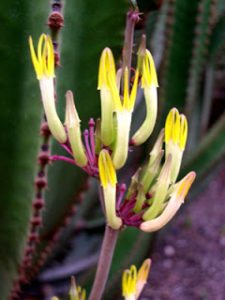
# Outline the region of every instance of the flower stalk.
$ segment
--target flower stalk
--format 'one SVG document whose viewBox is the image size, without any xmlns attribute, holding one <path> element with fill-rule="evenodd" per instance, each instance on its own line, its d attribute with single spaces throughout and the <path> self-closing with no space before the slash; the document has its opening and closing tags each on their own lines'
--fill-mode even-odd
<svg viewBox="0 0 225 300">
<path fill-rule="evenodd" d="M 106 285 L 110 269 L 115 248 L 119 233 L 119 230 L 115 230 L 110 227 L 111 226 L 106 225 L 105 230 L 103 241 L 102 245 L 99 259 L 96 273 L 94 281 L 90 295 L 89 300 L 101 300 L 103 295 L 104 290 Z"/>
<path fill-rule="evenodd" d="M 126 27 L 125 30 L 125 37 L 123 51 L 123 69 L 124 71 L 126 66 L 127 67 L 129 72 L 130 72 L 131 66 L 132 54 L 133 44 L 133 40 L 135 24 L 138 22 L 139 18 L 139 12 L 136 10 L 132 10 L 127 13 Z"/>
</svg>

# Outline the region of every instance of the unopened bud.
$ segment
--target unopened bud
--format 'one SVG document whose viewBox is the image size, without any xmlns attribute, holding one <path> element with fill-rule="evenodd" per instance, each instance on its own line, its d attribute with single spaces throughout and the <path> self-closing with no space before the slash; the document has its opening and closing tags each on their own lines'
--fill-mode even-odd
<svg viewBox="0 0 225 300">
<path fill-rule="evenodd" d="M 84 167 L 87 163 L 87 159 L 81 136 L 80 127 L 80 120 L 74 103 L 73 94 L 70 90 L 66 94 L 66 113 L 65 124 L 67 128 L 68 132 L 69 140 L 72 150 L 75 161 L 80 167 Z"/>
<path fill-rule="evenodd" d="M 168 203 L 163 211 L 159 216 L 154 219 L 144 222 L 140 225 L 140 229 L 146 232 L 152 232 L 156 231 L 160 229 L 168 223 L 175 215 L 179 209 L 183 202 L 196 176 L 195 172 L 191 172 L 185 176 L 181 181 L 176 184 L 174 190 Z"/>
</svg>

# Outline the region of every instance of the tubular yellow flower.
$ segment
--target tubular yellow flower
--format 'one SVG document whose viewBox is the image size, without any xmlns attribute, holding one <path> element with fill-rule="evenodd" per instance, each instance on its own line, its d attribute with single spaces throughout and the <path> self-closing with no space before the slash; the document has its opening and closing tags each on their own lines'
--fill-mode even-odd
<svg viewBox="0 0 225 300">
<path fill-rule="evenodd" d="M 122 224 L 122 222 L 120 218 L 116 215 L 116 187 L 117 179 L 115 170 L 113 165 L 112 160 L 107 150 L 104 149 L 100 151 L 98 163 L 100 180 L 103 190 L 105 209 L 106 217 L 108 225 L 112 228 L 116 230 L 120 228 Z"/>
<path fill-rule="evenodd" d="M 151 260 L 150 259 L 146 259 L 142 264 L 138 272 L 136 266 L 132 265 L 130 269 L 126 269 L 123 273 L 122 278 L 122 293 L 125 300 L 137 300 L 140 295 L 145 285 L 146 284 L 150 269 L 151 264 Z"/>
<path fill-rule="evenodd" d="M 132 141 L 135 145 L 139 145 L 143 143 L 148 139 L 152 132 L 154 128 L 156 120 L 157 114 L 157 107 L 158 103 L 157 96 L 157 91 L 158 83 L 157 76 L 155 68 L 154 61 L 150 52 L 145 48 L 145 55 L 143 60 L 142 71 L 142 88 L 144 89 L 144 93 L 146 106 L 146 116 L 144 121 L 141 126 L 132 137 Z"/>
<path fill-rule="evenodd" d="M 117 182 L 117 179 L 115 170 L 113 166 L 111 158 L 107 150 L 103 150 L 100 152 L 99 159 L 99 174 L 101 183 L 104 189 L 105 188 L 106 188 L 108 184 L 115 186 Z"/>
<path fill-rule="evenodd" d="M 158 87 L 158 82 L 157 75 L 153 58 L 149 50 L 146 49 L 145 51 L 145 55 L 143 63 L 143 67 L 142 84 L 142 88 L 146 88 L 151 86 Z"/>
<path fill-rule="evenodd" d="M 124 110 L 124 111 L 117 112 L 116 117 L 117 123 L 116 136 L 116 140 L 115 145 L 113 151 L 113 163 L 116 169 L 119 169 L 123 167 L 126 162 L 128 156 L 129 138 L 130 132 L 131 120 L 132 114 L 128 111 Z"/>
<path fill-rule="evenodd" d="M 187 137 L 188 127 L 186 118 L 184 115 L 180 114 L 176 108 L 172 108 L 174 109 L 171 109 L 168 115 L 166 120 L 165 131 L 165 141 L 167 144 L 172 141 L 173 143 L 178 145 L 181 150 L 184 150 L 185 148 Z"/>
<path fill-rule="evenodd" d="M 119 97 L 119 92 L 117 88 L 112 89 L 114 99 L 118 98 L 117 99 L 114 104 L 115 105 L 117 125 L 116 137 L 116 141 L 115 146 L 113 150 L 113 163 L 116 169 L 120 169 L 125 163 L 127 159 L 128 154 L 129 138 L 131 122 L 132 112 L 134 107 L 137 91 L 139 71 L 136 71 L 133 86 L 131 92 L 129 93 L 128 70 L 129 69 L 125 68 L 124 73 L 124 91 L 123 104 Z"/>
<path fill-rule="evenodd" d="M 137 275 L 137 271 L 136 266 L 132 265 L 131 267 L 123 272 L 122 281 L 122 293 L 125 300 L 135 300 L 136 298 L 136 291 Z"/>
<path fill-rule="evenodd" d="M 38 81 L 39 80 L 44 76 L 49 77 L 55 77 L 54 68 L 54 50 L 51 38 L 48 36 L 44 34 L 42 34 L 39 39 L 38 46 L 37 55 L 35 52 L 33 44 L 33 41 L 31 37 L 29 37 L 29 43 L 30 47 L 31 57 L 37 77 Z"/>
<path fill-rule="evenodd" d="M 195 172 L 191 171 L 193 172 L 188 173 L 181 181 L 176 184 L 172 193 L 170 197 L 170 199 L 162 214 L 154 219 L 144 222 L 140 225 L 140 229 L 146 232 L 152 232 L 156 231 L 160 229 L 168 223 L 175 215 L 179 209 L 183 202 L 196 176 Z"/>
<path fill-rule="evenodd" d="M 100 59 L 99 67 L 98 82 L 98 90 L 100 90 L 105 86 L 109 88 L 110 89 L 109 79 L 110 80 L 115 80 L 116 78 L 116 74 L 115 63 L 114 58 L 112 52 L 110 48 L 105 48 L 102 52 Z"/>
<path fill-rule="evenodd" d="M 123 76 L 123 84 L 124 82 L 123 90 L 124 92 L 122 101 L 120 97 L 120 87 L 121 71 L 116 74 L 114 58 L 110 48 L 105 48 L 102 53 L 99 65 L 98 88 L 100 90 L 101 100 L 101 138 L 104 145 L 111 145 L 113 142 L 113 163 L 116 169 L 121 168 L 125 163 L 127 158 L 128 152 L 129 137 L 131 121 L 131 117 L 135 102 L 137 91 L 139 72 L 138 70 L 136 71 L 133 86 L 130 93 L 129 88 L 129 77 L 128 68 L 125 68 Z M 116 131 L 115 144 L 114 142 L 114 131 L 113 112 L 116 112 Z"/>
<path fill-rule="evenodd" d="M 66 113 L 65 124 L 67 128 L 68 132 L 68 135 L 73 154 L 75 160 L 77 164 L 81 167 L 82 167 L 86 166 L 88 161 L 86 155 L 84 147 L 82 141 L 80 129 L 80 120 L 74 103 L 73 94 L 71 91 L 67 91 L 66 96 Z"/>
<path fill-rule="evenodd" d="M 53 135 L 60 143 L 64 143 L 66 140 L 66 134 L 63 126 L 57 114 L 55 105 L 54 90 L 54 85 L 53 78 L 55 77 L 54 70 L 54 51 L 52 42 L 50 37 L 44 34 L 42 34 L 39 40 L 38 44 L 37 55 L 35 52 L 31 36 L 29 39 L 29 43 L 30 47 L 31 57 L 40 87 L 43 105 L 46 116 L 50 130 Z"/>
<path fill-rule="evenodd" d="M 98 90 L 100 90 L 101 106 L 101 137 L 103 144 L 108 146 L 112 143 L 113 139 L 113 114 L 114 104 L 112 96 L 112 93 L 110 89 L 110 80 L 116 81 L 116 75 L 115 64 L 112 52 L 109 48 L 105 48 L 101 55 L 99 66 L 98 85 Z"/>
<path fill-rule="evenodd" d="M 59 298 L 55 296 L 50 299 L 52 300 L 59 300 Z"/>
<path fill-rule="evenodd" d="M 180 168 L 183 155 L 183 152 L 185 148 L 187 137 L 188 130 L 188 126 L 186 118 L 184 115 L 180 114 L 176 108 L 172 108 L 174 109 L 171 109 L 167 117 L 165 127 L 165 135 L 166 151 L 166 155 L 167 157 L 170 153 L 172 156 L 172 165 L 171 180 L 173 183 L 176 181 Z"/>
</svg>

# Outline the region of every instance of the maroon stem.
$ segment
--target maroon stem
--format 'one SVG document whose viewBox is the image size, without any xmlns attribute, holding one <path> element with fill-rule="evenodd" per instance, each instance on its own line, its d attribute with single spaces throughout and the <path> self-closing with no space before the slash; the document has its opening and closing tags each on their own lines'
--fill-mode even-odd
<svg viewBox="0 0 225 300">
<path fill-rule="evenodd" d="M 136 11 L 132 10 L 127 13 L 126 27 L 125 30 L 125 37 L 123 51 L 123 71 L 126 66 L 128 69 L 128 73 L 130 73 L 132 57 L 133 41 L 134 31 L 135 25 L 139 19 L 139 13 Z"/>
<path fill-rule="evenodd" d="M 101 300 L 103 295 L 104 291 L 107 281 L 111 265 L 114 252 L 116 244 L 118 238 L 119 230 L 115 230 L 110 227 L 106 225 L 103 242 L 102 245 L 99 259 L 96 273 L 94 281 L 90 295 L 89 300 Z"/>
</svg>

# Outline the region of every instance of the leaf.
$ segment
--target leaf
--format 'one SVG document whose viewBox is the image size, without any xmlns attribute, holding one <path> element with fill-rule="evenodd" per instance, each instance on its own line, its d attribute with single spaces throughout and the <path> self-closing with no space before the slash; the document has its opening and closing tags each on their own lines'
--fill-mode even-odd
<svg viewBox="0 0 225 300">
<path fill-rule="evenodd" d="M 136 1 L 138 6 L 138 7 L 141 13 L 142 12 L 147 12 L 152 10 L 155 9 L 158 4 L 156 0 L 138 0 Z"/>
<path fill-rule="evenodd" d="M 186 90 L 185 108 L 184 108 L 186 116 L 189 121 L 189 137 L 188 144 L 187 148 L 190 150 L 194 149 L 199 140 L 200 136 L 200 122 L 201 124 L 200 117 L 202 108 L 202 104 L 200 99 L 202 98 L 201 91 L 201 87 L 203 75 L 203 72 L 206 66 L 208 54 L 207 47 L 210 41 L 213 26 L 215 17 L 214 14 L 214 1 L 208 0 L 203 0 L 199 2 L 199 6 L 195 31 L 195 34 L 192 51 L 192 55 L 190 63 L 188 80 Z"/>
<path fill-rule="evenodd" d="M 181 0 L 174 3 L 173 14 L 170 19 L 170 24 L 172 24 L 172 33 L 170 38 L 169 36 L 167 55 L 166 60 L 164 63 L 165 68 L 163 74 L 163 76 L 160 81 L 161 83 L 161 98 L 165 104 L 165 112 L 173 105 L 180 109 L 183 107 L 186 94 L 186 89 L 187 85 L 190 61 L 192 56 L 192 51 L 194 32 L 196 21 L 197 9 L 199 0 L 190 1 L 186 0 Z"/>
<path fill-rule="evenodd" d="M 31 204 L 33 196 L 33 186 L 39 140 L 39 128 L 41 113 L 41 105 L 40 98 L 30 60 L 30 56 L 28 46 L 28 35 L 38 31 L 35 22 L 40 24 L 39 31 L 45 22 L 48 9 L 47 1 L 38 1 L 38 11 L 34 2 L 25 0 L 23 1 L 14 1 L 8 0 L 0 2 L 0 12 L 2 22 L 8 25 L 1 28 L 1 37 L 0 54 L 1 58 L 0 67 L 1 72 L 0 85 L 0 111 L 1 133 L 0 160 L 1 172 L 0 229 L 0 281 L 1 299 L 7 299 L 12 284 L 12 280 L 15 278 L 21 258 L 29 224 L 29 219 L 31 211 Z"/>
<path fill-rule="evenodd" d="M 216 57 L 220 51 L 221 50 L 223 50 L 223 47 L 225 43 L 224 41 L 225 39 L 225 16 L 222 16 L 219 20 L 215 26 L 213 30 L 212 35 L 211 41 L 209 47 L 209 55 L 210 61 L 214 61 L 217 57 Z"/>
<path fill-rule="evenodd" d="M 195 170 L 197 174 L 195 185 L 197 187 L 201 185 L 217 166 L 222 160 L 225 154 L 225 114 L 223 114 L 219 120 L 215 124 L 201 142 L 196 150 L 188 159 L 185 163 L 181 171 L 181 177 L 191 170 Z"/>
</svg>

